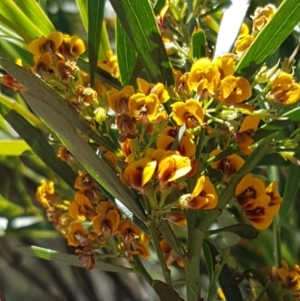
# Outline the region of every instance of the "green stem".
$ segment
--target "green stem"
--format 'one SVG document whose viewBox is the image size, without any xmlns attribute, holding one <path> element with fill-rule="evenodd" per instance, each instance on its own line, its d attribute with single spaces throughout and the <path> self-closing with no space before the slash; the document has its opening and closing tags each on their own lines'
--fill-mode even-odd
<svg viewBox="0 0 300 301">
<path fill-rule="evenodd" d="M 147 224 L 154 246 L 158 259 L 160 263 L 161 268 L 164 276 L 165 281 L 169 286 L 173 288 L 173 284 L 172 282 L 170 269 L 167 266 L 164 255 L 161 249 L 158 235 L 157 226 L 154 220 L 150 220 Z"/>
<path fill-rule="evenodd" d="M 38 118 L 28 110 L 22 106 L 14 100 L 5 96 L 6 95 L 0 94 L 0 103 L 4 104 L 7 107 L 12 110 L 15 110 L 18 114 L 22 116 L 27 120 L 33 125 L 38 128 L 44 131 L 49 132 L 49 129 L 43 124 L 39 118 Z"/>
<path fill-rule="evenodd" d="M 200 257 L 203 241 L 205 237 L 205 232 L 201 231 L 197 226 L 198 224 L 200 211 L 188 210 L 187 214 L 188 230 L 188 256 L 184 258 L 184 262 L 186 277 L 186 283 L 187 301 L 197 301 L 201 299 L 200 270 Z"/>
</svg>

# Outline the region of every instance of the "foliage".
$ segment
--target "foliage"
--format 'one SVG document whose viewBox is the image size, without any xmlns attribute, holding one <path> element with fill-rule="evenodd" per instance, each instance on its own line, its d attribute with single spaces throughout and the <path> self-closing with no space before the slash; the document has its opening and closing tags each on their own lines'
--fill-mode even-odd
<svg viewBox="0 0 300 301">
<path fill-rule="evenodd" d="M 293 300 L 299 298 L 300 270 L 296 263 L 298 242 L 294 244 L 299 230 L 292 228 L 299 214 L 290 209 L 295 207 L 298 190 L 299 156 L 300 85 L 294 77 L 299 74 L 298 55 L 300 5 L 297 0 L 284 0 L 276 5 L 265 3 L 264 7 L 249 6 L 248 1 L 194 1 L 109 0 L 117 16 L 112 26 L 115 35 L 109 39 L 109 21 L 104 19 L 105 1 L 91 0 L 77 2 L 86 36 L 73 35 L 52 22 L 46 8 L 34 1 L 27 2 L 3 0 L 0 4 L 1 40 L 3 47 L 1 60 L 3 92 L 0 96 L 1 110 L 1 154 L 4 164 L 16 168 L 16 189 L 24 196 L 23 206 L 10 201 L 7 193 L 0 191 L 0 215 L 10 220 L 14 217 L 25 215 L 41 219 L 43 215 L 75 250 L 73 255 L 35 246 L 20 246 L 18 250 L 49 260 L 70 265 L 121 273 L 135 273 L 143 277 L 154 289 L 161 301 L 236 300 Z M 39 204 L 33 202 L 24 182 L 26 174 L 36 186 L 35 196 Z M 55 233 L 41 228 L 40 237 L 49 237 Z M 159 277 L 153 272 L 157 264 L 162 269 Z M 3 234 L 9 237 L 9 225 Z M 14 158 L 21 155 L 27 160 Z"/>
</svg>

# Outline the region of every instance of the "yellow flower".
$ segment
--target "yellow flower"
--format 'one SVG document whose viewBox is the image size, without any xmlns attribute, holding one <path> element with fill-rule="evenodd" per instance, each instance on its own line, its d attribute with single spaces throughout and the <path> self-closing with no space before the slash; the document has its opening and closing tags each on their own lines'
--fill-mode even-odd
<svg viewBox="0 0 300 301">
<path fill-rule="evenodd" d="M 160 246 L 162 250 L 163 254 L 164 252 L 165 259 L 167 266 L 171 265 L 175 260 L 177 263 L 180 267 L 184 267 L 184 264 L 182 259 L 174 252 L 169 244 L 166 239 L 164 239 L 160 241 Z"/>
<path fill-rule="evenodd" d="M 238 37 L 239 39 L 244 37 L 249 34 L 249 27 L 244 23 L 242 23 L 239 34 L 238 33 Z"/>
<path fill-rule="evenodd" d="M 250 115 L 252 116 L 246 116 L 239 130 L 236 134 L 236 141 L 239 147 L 246 156 L 252 152 L 251 144 L 255 141 L 251 138 L 253 136 L 258 127 L 258 125 L 260 121 L 260 117 L 258 116 Z"/>
<path fill-rule="evenodd" d="M 87 218 L 91 220 L 95 215 L 94 209 L 89 199 L 83 194 L 79 192 L 76 192 L 74 198 L 74 202 L 70 203 L 69 208 L 69 213 L 71 217 L 78 220 L 83 221 Z"/>
<path fill-rule="evenodd" d="M 190 99 L 185 102 L 177 102 L 173 105 L 172 110 L 173 110 L 172 117 L 176 123 L 180 126 L 184 124 L 186 125 L 186 128 L 193 128 L 202 124 L 203 124 L 204 120 L 204 116 L 201 105 L 198 100 L 192 99 Z"/>
<path fill-rule="evenodd" d="M 78 222 L 71 222 L 70 226 L 70 230 L 68 234 L 67 233 L 68 243 L 69 245 L 77 247 L 78 245 L 84 246 L 88 244 L 90 240 L 90 231 L 84 228 L 82 224 Z"/>
<path fill-rule="evenodd" d="M 238 39 L 237 40 L 235 44 L 235 51 L 239 57 L 249 48 L 254 39 L 254 37 L 248 34 Z"/>
<path fill-rule="evenodd" d="M 263 230 L 269 227 L 273 220 L 274 214 L 273 216 L 271 208 L 268 205 L 270 201 L 269 197 L 268 196 L 266 197 L 256 198 L 252 204 L 250 209 L 246 208 L 245 207 L 243 211 L 246 216 L 254 227 L 259 230 Z"/>
<path fill-rule="evenodd" d="M 196 150 L 196 146 L 193 139 L 192 138 L 193 136 L 186 131 L 179 142 L 176 150 L 181 154 L 179 155 L 185 156 L 190 158 L 194 155 Z M 177 134 L 177 130 L 172 128 L 167 128 L 169 129 L 164 130 L 158 138 L 156 142 L 157 148 L 159 149 L 170 150 L 176 138 Z"/>
<path fill-rule="evenodd" d="M 42 179 L 40 187 L 39 185 L 36 192 L 36 199 L 42 204 L 45 209 L 47 209 L 51 206 L 57 195 L 56 194 L 54 188 L 54 182 L 50 181 L 43 180 Z"/>
<path fill-rule="evenodd" d="M 218 66 L 220 73 L 220 78 L 222 79 L 230 75 L 233 75 L 234 73 L 235 66 L 233 58 L 231 54 L 230 54 L 217 58 L 214 62 L 214 63 L 217 67 Z"/>
<path fill-rule="evenodd" d="M 190 198 L 187 199 L 186 206 L 191 209 L 201 209 L 203 210 L 212 209 L 216 208 L 218 201 L 218 195 L 213 184 L 211 182 L 208 176 L 201 176 L 198 180 L 194 189 L 190 197 Z"/>
<path fill-rule="evenodd" d="M 281 71 L 275 79 L 272 85 L 271 91 L 268 93 L 267 98 L 268 100 L 280 103 L 284 105 L 288 105 L 292 104 L 296 102 L 300 99 L 300 86 L 299 84 L 294 82 L 293 79 L 292 75 Z"/>
<path fill-rule="evenodd" d="M 299 265 L 294 265 L 293 267 L 289 268 L 287 263 L 284 261 L 282 261 L 282 268 L 278 268 L 277 271 L 277 275 L 280 277 L 283 282 L 285 287 L 289 290 L 291 294 L 299 297 L 300 283 L 300 270 Z"/>
<path fill-rule="evenodd" d="M 170 97 L 168 93 L 165 89 L 164 85 L 161 83 L 153 84 L 148 82 L 141 78 L 137 78 L 137 83 L 140 90 L 143 94 L 148 95 L 152 93 L 157 95 L 160 102 L 161 103 L 163 103 L 169 100 Z"/>
<path fill-rule="evenodd" d="M 120 142 L 123 142 L 128 138 L 132 139 L 136 137 L 137 133 L 135 126 L 134 120 L 127 114 L 120 114 L 122 115 L 118 115 L 116 119 L 116 123 L 117 127 L 121 133 L 119 138 Z"/>
<path fill-rule="evenodd" d="M 177 154 L 167 154 L 159 161 L 158 168 L 158 172 L 157 170 L 159 182 L 161 187 L 186 175 L 190 172 L 192 168 L 190 159 Z"/>
<path fill-rule="evenodd" d="M 142 192 L 143 192 L 144 188 L 144 187 L 151 179 L 154 174 L 157 164 L 156 160 L 152 160 L 148 157 L 146 157 L 139 160 L 135 161 L 131 163 L 126 167 L 122 173 L 122 181 L 127 185 Z"/>
<path fill-rule="evenodd" d="M 115 89 L 113 89 L 107 92 L 107 96 L 110 108 L 116 112 L 118 114 L 124 114 L 128 113 L 128 105 L 129 99 L 135 92 L 132 86 L 124 86 L 121 91 L 119 91 Z"/>
<path fill-rule="evenodd" d="M 85 52 L 85 46 L 83 41 L 77 36 L 76 35 L 71 37 L 68 35 L 63 35 L 63 40 L 58 50 L 59 50 L 60 54 L 68 61 L 72 61 L 77 59 L 81 54 Z"/>
<path fill-rule="evenodd" d="M 78 177 L 77 177 L 75 181 L 74 188 L 79 190 L 83 192 L 94 189 L 96 186 L 96 184 L 89 174 L 85 171 L 81 171 L 83 172 L 80 172 Z"/>
<path fill-rule="evenodd" d="M 274 5 L 270 4 L 269 4 L 263 8 L 261 7 L 256 8 L 255 13 L 254 11 L 254 16 L 250 16 L 253 20 L 253 31 L 259 31 L 272 19 L 275 14 L 277 9 L 276 8 Z"/>
<path fill-rule="evenodd" d="M 76 101 L 76 106 L 80 109 L 82 109 L 90 105 L 91 104 L 98 105 L 97 96 L 97 92 L 90 87 L 84 87 L 80 85 L 78 85 L 75 91 Z"/>
<path fill-rule="evenodd" d="M 242 158 L 235 154 L 233 154 L 219 161 L 216 161 L 211 164 L 211 167 L 215 169 L 220 169 L 223 173 L 223 179 L 225 183 L 229 183 L 230 180 L 232 176 L 233 175 L 238 172 L 241 167 L 243 166 L 245 161 Z M 209 154 L 209 158 L 216 156 L 222 151 L 220 150 L 214 150 Z"/>
<path fill-rule="evenodd" d="M 213 96 L 218 87 L 220 83 L 220 72 L 218 67 L 214 64 L 207 58 L 201 58 L 195 62 L 192 67 L 188 81 L 192 89 L 199 94 L 201 98 L 205 98 L 207 91 L 210 96 Z"/>
<path fill-rule="evenodd" d="M 276 181 L 272 181 L 266 189 L 266 194 L 269 196 L 271 200 L 268 206 L 272 209 L 272 214 L 275 215 L 279 213 L 280 207 L 283 199 L 277 191 L 277 183 Z"/>
<path fill-rule="evenodd" d="M 119 69 L 116 55 L 114 55 L 112 51 L 108 50 L 110 51 L 106 51 L 106 59 L 104 60 L 99 60 L 97 64 L 98 67 L 106 71 L 112 75 L 118 78 L 119 76 Z"/>
<path fill-rule="evenodd" d="M 59 32 L 52 32 L 48 37 L 42 36 L 36 39 L 29 44 L 29 51 L 36 56 L 41 56 L 46 53 L 55 54 L 57 53 L 58 49 L 61 44 L 63 40 L 63 34 Z"/>
<path fill-rule="evenodd" d="M 129 220 L 124 220 L 120 222 L 120 224 L 118 230 L 119 235 L 125 243 L 124 247 L 125 251 L 129 253 L 129 254 L 138 255 L 146 259 L 150 257 L 150 252 L 148 246 L 148 245 L 150 241 L 148 236 L 139 228 Z"/>
<path fill-rule="evenodd" d="M 37 74 L 41 76 L 41 77 L 45 79 L 50 76 L 54 74 L 53 67 L 53 63 L 51 55 L 49 52 L 47 52 L 40 56 L 35 56 L 34 59 L 35 64 L 33 68 L 32 67 L 32 72 Z"/>
<path fill-rule="evenodd" d="M 223 103 L 227 105 L 229 105 L 242 102 L 250 97 L 252 93 L 251 92 L 251 87 L 247 79 L 246 79 L 242 77 L 236 77 L 232 75 L 230 75 L 221 80 L 220 87 L 220 91 L 218 94 L 218 99 Z"/>
<path fill-rule="evenodd" d="M 159 105 L 160 103 L 157 95 L 152 93 L 146 96 L 145 94 L 141 93 L 136 93 L 130 97 L 128 105 L 129 111 L 129 115 L 137 121 L 137 122 L 146 123 L 153 121 L 156 117 L 158 113 Z"/>
<path fill-rule="evenodd" d="M 259 204 L 267 204 L 267 206 L 270 202 L 270 198 L 266 193 L 265 185 L 264 184 L 260 179 L 251 177 L 253 176 L 249 173 L 244 176 L 238 184 L 235 189 L 235 195 L 239 204 L 242 208 L 243 209 L 248 209 L 252 210 L 253 209 Z M 253 202 L 256 201 L 256 203 Z"/>
<path fill-rule="evenodd" d="M 103 239 L 112 235 L 116 234 L 120 221 L 120 214 L 117 209 L 115 205 L 112 202 L 108 201 L 101 201 L 97 207 L 95 212 L 99 213 L 93 218 L 92 222 L 94 230 L 99 236 L 100 234 L 100 243 L 101 243 Z"/>
<path fill-rule="evenodd" d="M 183 96 L 188 95 L 191 93 L 191 87 L 189 83 L 189 81 L 190 73 L 184 73 L 180 78 L 176 80 L 176 83 L 175 90 L 178 94 Z"/>
</svg>

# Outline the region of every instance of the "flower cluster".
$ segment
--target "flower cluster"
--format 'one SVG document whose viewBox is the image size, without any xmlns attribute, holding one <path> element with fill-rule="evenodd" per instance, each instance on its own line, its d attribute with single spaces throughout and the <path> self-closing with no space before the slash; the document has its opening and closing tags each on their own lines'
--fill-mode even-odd
<svg viewBox="0 0 300 301">
<path fill-rule="evenodd" d="M 185 58 L 192 66 L 188 69 L 174 69 L 175 87 L 169 87 L 160 82 L 150 82 L 148 77 L 137 77 L 135 84 L 114 88 L 96 78 L 93 87 L 89 82 L 89 76 L 77 66 L 77 58 L 85 52 L 84 42 L 77 36 L 71 37 L 56 31 L 47 37 L 42 36 L 31 43 L 28 48 L 34 56 L 35 65 L 30 70 L 62 94 L 90 124 L 91 128 L 112 141 L 117 149 L 106 149 L 92 141 L 95 148 L 102 153 L 120 178 L 123 185 L 134 191 L 147 218 L 158 227 L 161 219 L 184 227 L 187 222 L 187 212 L 194 210 L 217 210 L 221 212 L 232 205 L 234 195 L 243 213 L 254 227 L 260 230 L 268 228 L 279 211 L 282 199 L 277 191 L 277 184 L 273 181 L 267 188 L 263 181 L 248 172 L 241 175 L 241 181 L 233 188 L 235 192 L 231 199 L 219 201 L 221 193 L 231 184 L 232 177 L 241 171 L 256 146 L 255 134 L 263 126 L 277 117 L 270 107 L 274 101 L 280 105 L 291 105 L 300 100 L 300 85 L 294 81 L 292 74 L 284 72 L 276 66 L 271 71 L 266 68 L 257 73 L 252 84 L 247 78 L 235 74 L 237 62 L 259 32 L 273 16 L 275 10 L 271 5 L 254 13 L 252 36 L 244 25 L 235 46 L 236 53 L 226 54 L 213 60 L 208 57 L 192 59 L 190 55 Z M 61 201 L 54 190 L 53 183 L 44 181 L 37 191 L 37 199 L 41 202 L 54 226 L 65 236 L 87 266 L 92 268 L 102 248 L 108 248 L 109 254 L 118 257 L 138 254 L 144 258 L 149 258 L 150 237 L 123 214 L 117 204 L 106 198 L 92 176 L 81 171 L 74 185 L 76 191 L 72 201 Z M 165 255 L 168 264 L 177 261 L 182 267 L 183 261 L 179 254 L 175 254 L 165 237 L 152 232 L 152 236 L 156 234 L 159 247 Z M 119 79 L 118 62 L 112 52 L 107 52 L 107 59 L 98 62 L 98 67 L 106 71 L 115 79 Z M 65 147 L 61 146 L 58 153 L 59 158 L 67 163 L 78 173 L 78 162 Z M 19 85 L 11 79 L 9 85 L 17 89 Z M 223 155 L 229 148 L 230 154 Z M 264 103 L 268 109 L 261 109 Z"/>
<path fill-rule="evenodd" d="M 150 241 L 148 235 L 139 228 L 124 216 L 114 203 L 110 201 L 98 190 L 95 181 L 85 172 L 81 172 L 77 178 L 74 186 L 77 191 L 74 196 L 74 201 L 70 201 L 58 202 L 58 195 L 55 191 L 53 182 L 42 181 L 41 185 L 37 189 L 36 199 L 42 203 L 47 213 L 48 220 L 52 221 L 56 229 L 62 233 L 66 238 L 70 246 L 76 247 L 75 251 L 84 265 L 91 269 L 95 267 L 95 260 L 99 257 L 106 257 L 101 253 L 102 248 L 109 248 L 110 252 L 110 257 L 125 257 L 130 259 L 130 255 L 139 255 L 144 258 L 149 258 L 150 254 L 148 246 Z"/>
</svg>

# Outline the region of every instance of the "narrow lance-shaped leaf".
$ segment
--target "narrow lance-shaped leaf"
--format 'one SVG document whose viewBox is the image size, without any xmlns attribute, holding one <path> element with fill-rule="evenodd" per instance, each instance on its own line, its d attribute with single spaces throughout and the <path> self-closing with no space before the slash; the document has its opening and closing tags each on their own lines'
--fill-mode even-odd
<svg viewBox="0 0 300 301">
<path fill-rule="evenodd" d="M 174 81 L 171 67 L 159 30 L 156 23 L 155 17 L 148 0 L 110 0 L 110 1 L 132 44 L 143 62 L 145 67 L 153 81 L 158 81 L 168 85 L 174 84 Z"/>
<path fill-rule="evenodd" d="M 33 255 L 39 258 L 69 265 L 74 266 L 80 267 L 84 267 L 82 263 L 79 259 L 78 256 L 69 254 L 61 253 L 55 250 L 47 249 L 35 246 L 16 246 L 19 250 L 30 255 Z M 126 273 L 130 272 L 134 272 L 134 270 L 129 268 L 98 260 L 95 265 L 95 268 L 100 270 L 112 272 Z"/>
<path fill-rule="evenodd" d="M 236 69 L 236 72 L 248 77 L 258 70 L 259 66 L 264 63 L 267 58 L 272 55 L 293 30 L 295 26 L 299 23 L 300 19 L 300 1 L 296 0 L 285 0 L 281 4 L 273 18 L 262 30 L 256 37 L 250 47 L 240 61 Z"/>
<path fill-rule="evenodd" d="M 14 31 L 28 43 L 37 37 L 43 34 L 42 30 L 37 27 L 25 14 L 13 1 L 9 0 L 0 0 L 0 22 L 2 22 Z"/>
<path fill-rule="evenodd" d="M 283 220 L 286 216 L 288 212 L 296 200 L 297 195 L 299 186 L 299 178 L 298 178 L 300 171 L 300 167 L 295 165 L 292 163 L 290 163 L 288 170 L 285 187 L 284 189 L 283 200 L 280 211 L 280 219 Z"/>
<path fill-rule="evenodd" d="M 104 10 L 105 0 L 87 0 L 88 27 L 88 51 L 89 55 L 90 75 L 90 82 L 93 87 L 97 66 L 98 56 L 100 47 L 101 35 L 103 18 L 104 14 Z"/>
<path fill-rule="evenodd" d="M 74 188 L 75 178 L 76 180 L 76 175 L 66 163 L 61 161 L 57 156 L 53 148 L 50 146 L 41 133 L 41 132 L 34 127 L 22 116 L 13 110 L 11 110 L 8 114 L 4 116 L 5 118 L 14 129 L 27 143 L 31 148 L 40 158 L 44 163 L 48 166 L 57 174 L 72 188 Z"/>
<path fill-rule="evenodd" d="M 129 83 L 131 76 L 136 60 L 136 52 L 131 43 L 119 20 L 120 19 L 117 19 L 116 34 L 116 45 L 118 62 L 122 83 L 124 86 L 129 84 Z"/>
<path fill-rule="evenodd" d="M 36 0 L 14 0 L 15 3 L 19 8 L 31 21 L 36 27 L 38 27 L 41 32 L 46 36 L 50 34 L 55 31 L 55 28 L 41 7 Z"/>
</svg>

